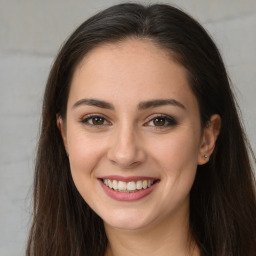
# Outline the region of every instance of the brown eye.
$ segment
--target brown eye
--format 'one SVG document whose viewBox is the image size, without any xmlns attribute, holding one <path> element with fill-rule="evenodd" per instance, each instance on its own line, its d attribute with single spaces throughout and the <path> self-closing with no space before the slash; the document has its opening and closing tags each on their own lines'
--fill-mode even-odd
<svg viewBox="0 0 256 256">
<path fill-rule="evenodd" d="M 93 126 L 94 125 L 103 125 L 105 120 L 101 117 L 93 117 L 94 118 L 91 118 Z"/>
<path fill-rule="evenodd" d="M 166 120 L 163 118 L 157 118 L 153 120 L 154 125 L 157 126 L 164 126 L 166 124 Z"/>
<path fill-rule="evenodd" d="M 148 126 L 154 127 L 156 128 L 160 128 L 158 129 L 162 128 L 164 129 L 164 128 L 176 126 L 178 123 L 176 119 L 170 116 L 165 115 L 163 116 L 159 115 L 161 116 L 158 116 L 152 119 L 148 122 L 145 124 Z"/>
<path fill-rule="evenodd" d="M 101 116 L 93 115 L 94 116 L 89 116 L 85 118 L 82 120 L 80 121 L 83 123 L 90 126 L 103 126 L 111 124 L 105 119 L 105 118 Z"/>
</svg>

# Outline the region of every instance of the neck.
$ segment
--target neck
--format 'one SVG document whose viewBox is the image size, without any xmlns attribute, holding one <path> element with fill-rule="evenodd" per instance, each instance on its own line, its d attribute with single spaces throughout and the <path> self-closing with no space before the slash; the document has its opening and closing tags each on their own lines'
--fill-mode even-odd
<svg viewBox="0 0 256 256">
<path fill-rule="evenodd" d="M 105 223 L 105 228 L 109 243 L 105 256 L 149 256 L 153 255 L 164 256 L 200 256 L 199 250 L 190 234 L 189 227 L 189 215 L 184 213 L 184 216 L 180 216 L 165 219 L 164 221 L 160 221 L 156 223 L 153 223 L 147 227 L 136 230 L 123 230 L 112 227 Z"/>
</svg>

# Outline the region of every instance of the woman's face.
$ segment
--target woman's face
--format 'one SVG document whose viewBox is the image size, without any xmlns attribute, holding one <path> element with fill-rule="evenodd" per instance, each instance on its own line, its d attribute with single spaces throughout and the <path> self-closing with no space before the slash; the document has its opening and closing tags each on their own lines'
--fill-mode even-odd
<svg viewBox="0 0 256 256">
<path fill-rule="evenodd" d="M 65 123 L 60 118 L 59 123 L 66 149 L 69 155 L 71 171 L 74 182 L 81 195 L 91 208 L 110 226 L 123 229 L 139 229 L 187 217 L 189 212 L 189 193 L 195 177 L 197 165 L 207 161 L 203 156 L 206 149 L 204 138 L 204 131 L 201 130 L 198 103 L 189 86 L 185 69 L 174 61 L 167 52 L 157 47 L 148 40 L 140 40 L 130 39 L 119 43 L 107 44 L 98 47 L 87 54 L 75 70 L 68 99 L 67 112 Z"/>
</svg>

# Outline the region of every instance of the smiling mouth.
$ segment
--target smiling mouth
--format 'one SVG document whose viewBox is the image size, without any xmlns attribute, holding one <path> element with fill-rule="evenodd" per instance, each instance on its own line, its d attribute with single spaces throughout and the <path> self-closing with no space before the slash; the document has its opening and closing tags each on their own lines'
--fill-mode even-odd
<svg viewBox="0 0 256 256">
<path fill-rule="evenodd" d="M 128 182 L 115 180 L 109 179 L 101 179 L 102 183 L 107 187 L 115 191 L 120 192 L 129 193 L 133 193 L 148 189 L 149 188 L 156 183 L 160 181 L 158 180 L 152 180 L 154 179 L 144 180 L 130 181 Z"/>
</svg>

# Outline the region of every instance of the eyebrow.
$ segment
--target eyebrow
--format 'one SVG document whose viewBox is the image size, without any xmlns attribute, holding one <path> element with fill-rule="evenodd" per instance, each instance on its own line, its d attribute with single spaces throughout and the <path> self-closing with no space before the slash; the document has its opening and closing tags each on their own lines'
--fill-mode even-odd
<svg viewBox="0 0 256 256">
<path fill-rule="evenodd" d="M 144 109 L 154 108 L 167 105 L 170 105 L 179 107 L 183 109 L 186 109 L 184 105 L 178 101 L 174 99 L 154 99 L 156 100 L 152 100 L 139 103 L 138 108 L 138 110 L 146 110 Z M 94 99 L 82 99 L 78 101 L 72 106 L 72 109 L 84 105 L 91 106 L 95 106 L 100 108 L 113 110 L 115 109 L 113 104 L 110 103 L 102 100 Z"/>
<path fill-rule="evenodd" d="M 78 101 L 72 106 L 72 110 L 73 109 L 79 106 L 86 105 L 91 106 L 95 106 L 101 108 L 107 109 L 114 110 L 114 106 L 110 103 L 100 100 L 94 99 L 82 99 Z"/>
<path fill-rule="evenodd" d="M 140 103 L 138 107 L 139 110 L 143 110 L 145 109 L 158 107 L 168 105 L 176 106 L 182 108 L 182 109 L 186 109 L 184 105 L 178 101 L 177 101 L 174 99 L 155 99 L 157 100 L 153 100 L 142 102 Z"/>
</svg>

